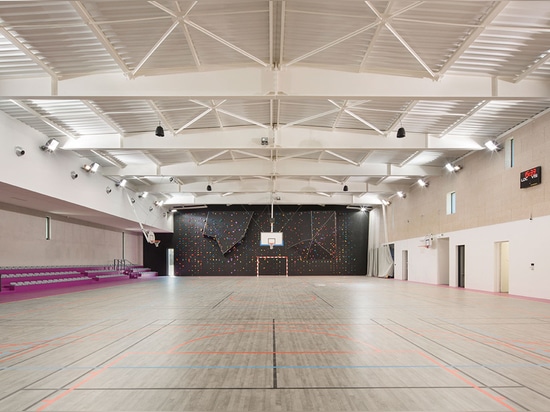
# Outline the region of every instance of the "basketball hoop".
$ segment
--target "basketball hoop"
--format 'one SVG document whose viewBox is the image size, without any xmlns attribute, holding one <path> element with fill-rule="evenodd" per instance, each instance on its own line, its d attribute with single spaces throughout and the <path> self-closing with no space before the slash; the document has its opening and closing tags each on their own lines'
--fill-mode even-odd
<svg viewBox="0 0 550 412">
<path fill-rule="evenodd" d="M 161 241 L 157 239 L 155 241 L 154 239 L 153 245 L 154 243 L 155 247 L 158 247 Z"/>
<path fill-rule="evenodd" d="M 275 242 L 275 238 L 269 238 L 268 241 L 269 246 L 271 250 L 273 249 Z"/>
</svg>

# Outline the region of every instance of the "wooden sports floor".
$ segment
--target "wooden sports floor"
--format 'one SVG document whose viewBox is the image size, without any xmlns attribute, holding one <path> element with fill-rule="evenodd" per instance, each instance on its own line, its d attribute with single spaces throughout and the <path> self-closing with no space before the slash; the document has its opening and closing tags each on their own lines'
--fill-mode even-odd
<svg viewBox="0 0 550 412">
<path fill-rule="evenodd" d="M 160 277 L 146 281 L 0 304 L 0 411 L 501 411 L 550 411 L 550 302 L 393 280 L 350 276 L 320 277 Z"/>
</svg>

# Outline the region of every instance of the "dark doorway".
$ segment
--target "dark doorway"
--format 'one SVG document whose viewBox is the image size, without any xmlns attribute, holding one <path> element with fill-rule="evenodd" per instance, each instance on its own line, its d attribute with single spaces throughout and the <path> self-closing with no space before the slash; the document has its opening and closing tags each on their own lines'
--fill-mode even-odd
<svg viewBox="0 0 550 412">
<path fill-rule="evenodd" d="M 457 261 L 458 283 L 458 287 L 464 288 L 465 286 L 465 245 L 458 245 L 457 248 Z"/>
</svg>

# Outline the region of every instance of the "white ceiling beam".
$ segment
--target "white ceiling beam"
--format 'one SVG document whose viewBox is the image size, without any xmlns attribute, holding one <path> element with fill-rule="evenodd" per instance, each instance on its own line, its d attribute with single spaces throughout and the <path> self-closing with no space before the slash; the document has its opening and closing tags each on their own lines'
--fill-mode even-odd
<svg viewBox="0 0 550 412">
<path fill-rule="evenodd" d="M 258 193 L 275 190 L 275 191 L 313 193 L 319 192 L 332 193 L 339 193 L 343 191 L 341 183 L 315 182 L 311 182 L 310 179 L 303 178 L 301 179 L 278 179 L 273 188 L 270 180 L 250 179 L 239 181 L 234 180 L 228 181 L 220 181 L 212 182 L 211 187 L 211 192 L 217 193 L 223 193 L 232 192 L 236 193 L 249 192 L 256 192 Z M 206 187 L 205 181 L 183 184 L 179 186 L 177 191 L 184 193 L 205 193 L 210 192 Z M 367 183 L 348 183 L 348 191 L 354 193 L 363 193 L 367 191 Z M 156 192 L 174 192 L 174 185 L 152 185 L 149 190 Z M 377 188 L 377 192 L 381 192 L 381 188 Z M 385 188 L 390 191 L 396 189 Z"/>
<path fill-rule="evenodd" d="M 325 206 L 326 205 L 377 205 L 381 205 L 381 198 L 379 194 L 372 194 L 368 193 L 361 196 L 357 196 L 350 193 L 342 193 L 328 197 L 314 193 L 299 193 L 293 192 L 289 193 L 281 192 L 276 192 L 276 199 L 273 201 L 271 192 L 243 194 L 245 193 L 235 193 L 229 196 L 224 197 L 222 193 L 218 193 L 212 194 L 211 192 L 208 194 L 202 194 L 191 199 L 190 195 L 182 195 L 183 200 L 191 200 L 188 202 L 183 201 L 179 203 L 168 201 L 172 205 L 200 205 L 204 204 L 213 205 L 226 205 L 230 204 L 243 205 L 270 205 L 272 202 L 276 205 L 297 205 L 304 204 Z M 266 230 L 270 229 L 267 225 Z"/>
<path fill-rule="evenodd" d="M 455 139 L 440 139 L 436 136 L 408 132 L 406 139 L 398 139 L 355 131 L 327 130 L 299 127 L 284 128 L 277 131 L 277 147 L 261 145 L 261 137 L 265 137 L 265 128 L 252 127 L 250 128 L 238 128 L 218 129 L 206 131 L 190 131 L 185 135 L 185 139 L 158 139 L 150 132 L 146 132 L 121 141 L 116 139 L 100 136 L 96 138 L 85 136 L 76 141 L 71 143 L 71 149 L 110 149 L 123 148 L 127 150 L 169 149 L 186 149 L 190 151 L 201 150 L 238 150 L 251 151 L 269 157 L 272 150 L 276 149 L 278 158 L 283 159 L 310 155 L 323 150 L 330 150 L 337 152 L 344 150 L 357 150 L 364 151 L 366 156 L 371 150 L 398 150 L 403 151 L 456 149 L 457 150 L 476 150 L 480 148 L 478 143 L 471 138 Z"/>
<path fill-rule="evenodd" d="M 333 99 L 364 100 L 394 99 L 427 100 L 449 99 L 456 100 L 501 99 L 530 99 L 547 98 L 550 94 L 550 83 L 544 80 L 528 79 L 515 83 L 495 78 L 496 88 L 492 78 L 485 76 L 465 76 L 447 75 L 435 81 L 427 78 L 410 78 L 381 74 L 344 72 L 296 66 L 278 73 L 279 93 L 276 98 L 283 101 L 306 97 L 311 100 Z M 127 100 L 148 98 L 177 97 L 192 99 L 222 100 L 232 97 L 244 100 L 255 100 L 268 99 L 273 87 L 272 72 L 261 68 L 244 68 L 232 70 L 151 76 L 141 76 L 131 80 L 117 74 L 110 73 L 60 80 L 58 84 L 58 96 L 52 97 L 49 78 L 14 79 L 0 78 L 0 97 L 19 98 L 81 98 L 89 100 L 99 97 L 116 100 L 122 97 Z"/>
<path fill-rule="evenodd" d="M 381 177 L 389 174 L 393 176 L 437 176 L 443 173 L 443 167 L 408 165 L 401 167 L 384 164 L 365 164 L 358 166 L 333 162 L 321 162 L 299 159 L 289 159 L 282 161 L 278 161 L 276 165 L 277 174 L 281 175 L 304 176 L 324 176 L 328 175 L 336 177 L 341 176 L 367 176 Z M 272 163 L 259 159 L 244 159 L 237 162 L 220 162 L 198 165 L 190 163 L 161 166 L 157 175 L 172 176 L 243 176 L 272 175 Z M 135 175 L 147 174 L 149 173 L 139 173 L 140 167 L 135 165 Z"/>
</svg>

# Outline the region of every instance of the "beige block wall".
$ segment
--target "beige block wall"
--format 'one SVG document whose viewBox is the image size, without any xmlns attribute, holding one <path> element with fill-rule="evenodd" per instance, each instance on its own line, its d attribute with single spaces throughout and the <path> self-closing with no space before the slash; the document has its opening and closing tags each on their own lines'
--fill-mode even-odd
<svg viewBox="0 0 550 412">
<path fill-rule="evenodd" d="M 51 240 L 46 239 L 46 217 L 38 212 L 0 209 L 0 228 L 2 235 L 0 239 L 0 267 L 23 266 L 58 266 L 81 265 L 101 265 L 113 263 L 114 259 L 121 259 L 123 255 L 123 242 L 125 258 L 136 264 L 142 264 L 142 234 L 124 233 L 124 243 L 122 232 L 56 217 L 51 216 Z"/>
<path fill-rule="evenodd" d="M 460 163 L 464 169 L 454 174 L 444 172 L 442 176 L 430 179 L 430 187 L 422 188 L 417 185 L 412 186 L 405 199 L 393 198 L 392 203 L 387 209 L 387 223 L 390 242 L 431 234 L 437 234 L 543 216 L 550 214 L 550 115 L 546 115 L 517 130 L 507 138 L 513 137 L 515 150 L 513 168 L 507 167 L 505 161 L 506 151 L 494 152 L 483 150 L 467 156 Z M 524 189 L 519 188 L 520 172 L 538 166 L 542 166 L 542 185 Z M 447 192 L 456 191 L 456 214 L 446 214 Z"/>
</svg>

